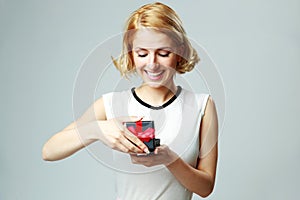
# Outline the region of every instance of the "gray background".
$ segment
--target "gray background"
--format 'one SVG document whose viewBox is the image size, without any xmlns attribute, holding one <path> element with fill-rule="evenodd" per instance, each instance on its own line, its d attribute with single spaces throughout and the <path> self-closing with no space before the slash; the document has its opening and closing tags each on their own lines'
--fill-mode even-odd
<svg viewBox="0 0 300 200">
<path fill-rule="evenodd" d="M 84 150 L 62 161 L 54 162 L 46 162 L 41 159 L 41 151 L 43 144 L 48 138 L 71 122 L 73 118 L 72 103 L 73 84 L 82 61 L 95 46 L 109 37 L 120 32 L 129 13 L 148 1 L 65 1 L 33 1 L 0 0 L 0 73 L 1 79 L 0 178 L 0 200 L 18 199 L 25 200 L 70 199 L 74 200 L 89 199 L 113 199 L 115 191 L 112 171 L 100 164 Z M 297 115 L 300 111 L 299 79 L 300 49 L 299 37 L 300 33 L 300 0 L 262 0 L 196 1 L 189 0 L 177 2 L 164 1 L 179 13 L 189 36 L 204 46 L 217 65 L 223 78 L 227 96 L 225 124 L 220 139 L 220 151 L 215 192 L 207 199 L 296 199 L 299 188 L 300 150 L 299 119 Z M 192 199 L 201 199 L 196 196 Z"/>
</svg>

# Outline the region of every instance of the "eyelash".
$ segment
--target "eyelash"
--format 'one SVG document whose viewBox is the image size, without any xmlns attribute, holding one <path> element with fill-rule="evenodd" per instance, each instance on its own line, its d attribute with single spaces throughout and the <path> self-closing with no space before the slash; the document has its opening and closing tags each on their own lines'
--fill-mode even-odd
<svg viewBox="0 0 300 200">
<path fill-rule="evenodd" d="M 169 51 L 168 53 L 162 54 L 158 53 L 159 56 L 164 57 L 168 57 L 170 53 Z M 149 54 L 138 54 L 138 57 L 145 57 Z"/>
<path fill-rule="evenodd" d="M 138 57 L 146 57 L 148 55 L 146 54 L 141 54 L 143 55 L 139 54 L 138 53 Z"/>
<path fill-rule="evenodd" d="M 162 57 L 168 57 L 170 53 L 171 52 L 168 52 L 164 54 L 158 54 Z"/>
</svg>

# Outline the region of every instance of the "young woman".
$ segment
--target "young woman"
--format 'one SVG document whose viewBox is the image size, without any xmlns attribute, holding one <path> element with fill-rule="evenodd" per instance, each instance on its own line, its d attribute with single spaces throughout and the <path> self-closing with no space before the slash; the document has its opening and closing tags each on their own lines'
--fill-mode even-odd
<svg viewBox="0 0 300 200">
<path fill-rule="evenodd" d="M 218 125 L 216 109 L 212 98 L 207 94 L 196 94 L 176 85 L 174 81 L 175 74 L 182 74 L 192 70 L 199 59 L 197 54 L 187 38 L 181 22 L 174 10 L 161 3 L 154 3 L 145 5 L 133 12 L 127 21 L 123 38 L 123 48 L 122 53 L 118 59 L 114 60 L 114 64 L 124 77 L 135 72 L 142 80 L 142 84 L 138 87 L 121 92 L 112 92 L 101 96 L 79 120 L 80 124 L 72 123 L 49 139 L 43 147 L 43 159 L 51 161 L 65 158 L 96 141 L 100 141 L 115 151 L 114 157 L 121 158 L 127 157 L 129 161 L 122 163 L 137 173 L 126 173 L 118 172 L 117 181 L 117 195 L 119 199 L 191 199 L 193 192 L 205 198 L 213 191 L 215 180 L 217 160 L 217 149 Z M 148 154 L 149 150 L 145 144 L 127 129 L 122 126 L 122 122 L 140 120 L 140 118 L 123 116 L 143 116 L 143 120 L 152 120 L 155 124 L 156 137 L 160 139 L 161 146 L 155 148 L 154 154 Z M 80 136 L 76 133 L 79 129 Z M 156 170 L 144 170 L 152 168 Z"/>
</svg>

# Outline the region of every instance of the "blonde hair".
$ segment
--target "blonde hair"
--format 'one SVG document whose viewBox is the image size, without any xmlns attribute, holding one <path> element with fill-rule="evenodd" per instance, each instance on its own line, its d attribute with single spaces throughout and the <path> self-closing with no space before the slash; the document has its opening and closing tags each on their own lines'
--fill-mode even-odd
<svg viewBox="0 0 300 200">
<path fill-rule="evenodd" d="M 121 75 L 126 77 L 131 73 L 135 72 L 135 68 L 133 60 L 132 51 L 132 45 L 133 37 L 136 31 L 140 28 L 152 28 L 160 32 L 162 32 L 168 35 L 171 35 L 173 40 L 177 46 L 181 46 L 183 50 L 179 55 L 181 58 L 176 67 L 176 71 L 181 74 L 191 71 L 194 67 L 196 63 L 200 60 L 196 51 L 192 46 L 187 37 L 181 21 L 177 14 L 168 6 L 158 2 L 150 4 L 147 4 L 141 7 L 132 13 L 127 20 L 124 28 L 123 43 L 123 47 L 122 52 L 120 56 L 117 60 L 113 58 L 113 62 L 117 69 L 120 71 Z"/>
</svg>

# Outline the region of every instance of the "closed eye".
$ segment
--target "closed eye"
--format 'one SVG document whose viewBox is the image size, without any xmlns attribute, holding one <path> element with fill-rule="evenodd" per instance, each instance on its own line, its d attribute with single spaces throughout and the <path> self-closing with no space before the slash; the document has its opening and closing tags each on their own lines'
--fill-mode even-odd
<svg viewBox="0 0 300 200">
<path fill-rule="evenodd" d="M 169 56 L 171 52 L 169 51 L 164 50 L 160 50 L 158 53 L 159 56 L 164 57 L 168 57 Z"/>
<path fill-rule="evenodd" d="M 148 55 L 146 54 L 138 54 L 138 57 L 146 57 Z"/>
<path fill-rule="evenodd" d="M 168 57 L 170 53 L 159 53 L 158 55 L 162 57 Z"/>
<path fill-rule="evenodd" d="M 138 57 L 145 57 L 149 54 L 148 53 L 146 50 L 142 49 L 139 49 L 134 52 L 136 53 Z"/>
</svg>

